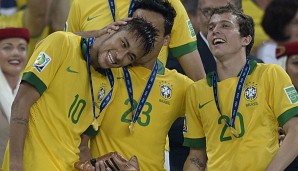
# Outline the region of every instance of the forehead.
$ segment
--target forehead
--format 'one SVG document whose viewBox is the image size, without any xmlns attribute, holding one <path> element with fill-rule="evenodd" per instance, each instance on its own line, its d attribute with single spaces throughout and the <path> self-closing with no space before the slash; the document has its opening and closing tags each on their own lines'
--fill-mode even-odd
<svg viewBox="0 0 298 171">
<path fill-rule="evenodd" d="M 224 13 L 220 14 L 215 14 L 211 16 L 209 24 L 225 23 L 230 23 L 236 26 L 238 26 L 237 18 L 236 16 L 231 14 L 232 13 Z"/>
<path fill-rule="evenodd" d="M 233 5 L 233 0 L 201 0 L 201 3 L 199 4 L 199 8 L 214 8 L 221 7 L 227 5 L 230 1 Z"/>
<path fill-rule="evenodd" d="M 27 44 L 27 42 L 22 38 L 8 38 L 0 40 L 0 44 L 2 45 L 3 44 L 16 44 L 14 43 L 21 44 Z"/>
<path fill-rule="evenodd" d="M 165 20 L 162 14 L 152 11 L 151 11 L 144 9 L 138 9 L 133 13 L 133 17 L 139 17 L 143 18 L 147 21 L 151 23 L 159 30 L 163 30 L 164 28 L 164 20 Z"/>
</svg>

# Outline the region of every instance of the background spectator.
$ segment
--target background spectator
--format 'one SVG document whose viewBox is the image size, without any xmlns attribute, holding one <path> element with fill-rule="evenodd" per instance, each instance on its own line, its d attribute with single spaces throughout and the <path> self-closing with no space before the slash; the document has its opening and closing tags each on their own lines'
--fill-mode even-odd
<svg viewBox="0 0 298 171">
<path fill-rule="evenodd" d="M 27 53 L 29 38 L 29 31 L 24 28 L 5 28 L 0 30 L 0 90 L 0 166 L 2 166 L 3 157 L 8 139 L 9 131 L 9 126 L 11 110 L 11 106 L 17 92 L 19 85 L 22 72 L 27 62 Z"/>
</svg>

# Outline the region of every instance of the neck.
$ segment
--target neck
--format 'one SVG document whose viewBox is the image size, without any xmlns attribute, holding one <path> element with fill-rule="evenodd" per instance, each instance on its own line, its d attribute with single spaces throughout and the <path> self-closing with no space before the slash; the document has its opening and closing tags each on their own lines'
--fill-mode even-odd
<svg viewBox="0 0 298 171">
<path fill-rule="evenodd" d="M 234 77 L 237 77 L 244 65 L 245 65 L 246 61 L 246 57 L 244 58 L 237 58 L 239 59 L 231 58 L 226 60 L 220 61 L 221 60 L 216 60 L 217 69 L 217 73 L 220 81 L 221 80 L 222 81 L 223 80 Z"/>
<path fill-rule="evenodd" d="M 152 70 L 155 64 L 157 59 L 155 58 L 152 59 L 148 61 L 137 61 L 132 65 L 135 66 L 139 66 L 144 67 L 150 70 Z M 144 58 L 146 58 L 145 56 Z"/>
</svg>

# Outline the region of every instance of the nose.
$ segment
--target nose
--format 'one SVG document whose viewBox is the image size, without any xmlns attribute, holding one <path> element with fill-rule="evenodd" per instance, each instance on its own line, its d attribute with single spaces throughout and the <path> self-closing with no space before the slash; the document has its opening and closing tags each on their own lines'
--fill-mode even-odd
<svg viewBox="0 0 298 171">
<path fill-rule="evenodd" d="M 117 63 L 124 60 L 128 57 L 129 51 L 126 49 L 122 49 L 124 50 L 118 50 L 116 54 L 118 55 L 116 57 Z"/>
</svg>

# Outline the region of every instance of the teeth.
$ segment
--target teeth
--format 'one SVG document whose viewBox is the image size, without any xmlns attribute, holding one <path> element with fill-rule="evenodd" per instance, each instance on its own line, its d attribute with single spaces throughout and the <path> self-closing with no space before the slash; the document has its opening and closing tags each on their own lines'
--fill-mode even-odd
<svg viewBox="0 0 298 171">
<path fill-rule="evenodd" d="M 111 54 L 109 50 L 108 54 L 108 58 L 110 62 L 110 63 L 115 64 L 116 64 L 116 63 L 113 58 L 112 54 Z"/>
<path fill-rule="evenodd" d="M 225 41 L 223 39 L 217 38 L 213 40 L 213 43 L 214 45 L 220 43 L 224 43 Z"/>
<path fill-rule="evenodd" d="M 20 64 L 20 61 L 18 60 L 10 60 L 9 63 L 12 64 Z"/>
</svg>

